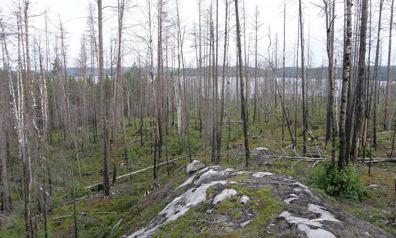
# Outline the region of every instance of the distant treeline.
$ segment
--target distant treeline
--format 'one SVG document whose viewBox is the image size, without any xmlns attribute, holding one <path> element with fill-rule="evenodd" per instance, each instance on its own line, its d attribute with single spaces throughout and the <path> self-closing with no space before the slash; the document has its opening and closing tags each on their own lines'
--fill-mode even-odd
<svg viewBox="0 0 396 238">
<path fill-rule="evenodd" d="M 316 67 L 314 68 L 307 68 L 306 73 L 308 78 L 327 78 L 327 67 Z M 296 78 L 297 68 L 295 67 L 285 67 L 285 78 Z M 75 77 L 79 76 L 81 71 L 80 68 L 75 67 L 67 68 L 68 72 L 68 76 Z M 198 76 L 199 73 L 197 68 L 186 68 L 184 71 L 185 75 L 191 77 Z M 382 82 L 387 80 L 387 66 L 380 66 L 380 78 Z M 259 77 L 267 76 L 271 73 L 268 69 L 264 69 L 260 68 L 257 73 Z M 232 66 L 227 69 L 227 75 L 228 77 L 236 75 L 236 67 Z M 335 70 L 336 79 L 342 79 L 342 68 L 338 66 Z M 396 66 L 391 66 L 391 76 L 393 81 L 396 81 Z M 124 67 L 123 72 L 125 73 L 137 70 L 137 67 Z M 255 74 L 255 70 L 252 66 L 248 68 L 249 77 L 253 77 Z M 168 68 L 164 69 L 164 73 L 169 73 L 176 72 L 177 69 Z M 281 68 L 277 70 L 277 76 L 281 77 L 284 75 Z M 370 66 L 370 73 L 372 79 L 374 76 L 374 66 Z M 111 75 L 111 69 L 105 69 L 105 75 Z M 140 70 L 146 73 L 150 71 L 148 67 L 145 67 Z M 98 71 L 95 67 L 92 71 L 96 77 L 98 73 Z M 202 70 L 207 73 L 212 69 L 204 68 Z M 220 65 L 218 72 L 222 72 L 222 68 Z M 92 69 L 87 69 L 86 72 L 90 73 Z M 298 75 L 301 76 L 301 70 L 299 69 Z M 153 70 L 154 74 L 157 72 L 155 68 Z M 115 72 L 113 69 L 113 75 Z"/>
</svg>

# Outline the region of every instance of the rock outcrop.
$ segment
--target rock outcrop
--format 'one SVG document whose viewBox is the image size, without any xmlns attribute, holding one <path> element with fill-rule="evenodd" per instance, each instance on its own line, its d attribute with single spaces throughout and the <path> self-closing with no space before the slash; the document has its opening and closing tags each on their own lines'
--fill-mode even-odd
<svg viewBox="0 0 396 238">
<path fill-rule="evenodd" d="M 183 183 L 168 195 L 170 203 L 148 224 L 128 237 L 153 237 L 169 224 L 172 228 L 186 216 L 192 207 L 195 213 L 200 212 L 206 222 L 196 227 L 190 228 L 195 232 L 192 236 L 206 232 L 210 226 L 218 235 L 223 236 L 233 234 L 240 234 L 234 237 L 297 237 L 320 238 L 349 237 L 365 237 L 386 238 L 392 236 L 379 228 L 358 219 L 322 199 L 306 186 L 289 176 L 278 175 L 267 172 L 258 172 L 239 171 L 232 169 L 223 169 L 218 166 L 202 167 L 200 161 L 194 161 L 190 167 L 197 170 Z M 258 196 L 265 191 L 270 191 L 271 200 Z M 261 210 L 266 211 L 268 217 L 264 217 Z M 269 204 L 272 200 L 276 202 L 276 206 Z"/>
<path fill-rule="evenodd" d="M 194 160 L 189 164 L 188 164 L 186 169 L 186 173 L 189 174 L 193 173 L 205 167 L 205 164 L 200 161 L 196 160 Z"/>
</svg>

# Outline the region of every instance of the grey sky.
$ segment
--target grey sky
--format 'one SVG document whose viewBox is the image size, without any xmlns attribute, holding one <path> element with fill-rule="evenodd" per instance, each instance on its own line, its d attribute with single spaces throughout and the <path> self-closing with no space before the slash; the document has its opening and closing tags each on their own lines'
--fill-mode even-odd
<svg viewBox="0 0 396 238">
<path fill-rule="evenodd" d="M 79 54 L 81 36 L 87 29 L 88 3 L 96 4 L 95 0 L 31 0 L 31 15 L 43 13 L 47 8 L 50 21 L 50 30 L 54 33 L 58 32 L 59 17 L 63 21 L 67 34 L 68 63 L 74 65 Z M 261 62 L 267 56 L 268 36 L 269 29 L 271 30 L 273 46 L 275 42 L 275 35 L 278 34 L 279 44 L 278 53 L 282 53 L 283 29 L 283 0 L 246 0 L 247 42 L 252 48 L 254 33 L 252 27 L 255 7 L 257 6 L 260 12 L 260 21 L 262 25 L 260 31 L 259 50 Z M 303 0 L 304 4 L 305 36 L 306 44 L 310 46 L 310 53 L 312 65 L 319 66 L 326 64 L 325 47 L 325 33 L 323 12 L 315 5 L 322 5 L 322 0 Z M 136 60 L 136 56 L 133 52 L 140 52 L 143 56 L 146 52 L 146 48 L 139 39 L 134 36 L 142 33 L 142 27 L 138 26 L 146 20 L 141 11 L 147 0 L 127 0 L 130 6 L 127 11 L 125 32 L 126 44 L 124 50 L 126 54 L 125 67 Z M 194 28 L 194 23 L 198 22 L 198 0 L 179 0 L 182 24 L 185 28 L 185 41 L 184 48 L 187 66 L 195 64 L 195 53 L 192 47 L 193 43 L 192 33 Z M 286 28 L 286 53 L 287 65 L 293 65 L 297 35 L 298 0 L 286 0 L 287 7 Z M 109 46 L 111 37 L 116 37 L 116 17 L 114 9 L 107 7 L 104 11 L 106 21 L 104 23 L 105 29 L 104 34 L 105 46 Z M 336 54 L 340 60 L 342 52 L 342 40 L 343 4 L 340 0 L 337 4 L 336 45 Z M 382 38 L 383 42 L 383 56 L 387 57 L 389 10 L 388 2 L 385 1 Z M 30 24 L 35 27 L 31 34 L 38 36 L 43 35 L 44 25 L 43 17 L 33 17 Z M 9 16 L 17 0 L 3 0 L 0 7 L 3 18 Z M 224 19 L 224 0 L 219 0 L 220 8 L 220 34 L 222 40 Z M 171 16 L 175 10 L 175 0 L 167 0 L 167 9 Z M 231 65 L 234 59 L 233 55 L 235 45 L 232 32 L 230 48 Z M 103 0 L 103 6 L 116 6 L 117 0 Z M 210 6 L 211 0 L 203 0 L 205 9 Z M 392 64 L 395 64 L 395 51 L 393 46 Z M 152 13 L 156 14 L 155 5 L 157 1 L 153 0 L 154 8 Z M 231 25 L 236 22 L 232 14 Z M 372 0 L 375 7 L 378 0 Z M 387 58 L 383 58 L 384 65 Z M 374 16 L 374 22 L 378 16 Z M 250 48 L 251 53 L 255 52 Z M 232 10 L 234 4 L 232 0 Z M 251 64 L 253 59 L 251 56 Z"/>
</svg>

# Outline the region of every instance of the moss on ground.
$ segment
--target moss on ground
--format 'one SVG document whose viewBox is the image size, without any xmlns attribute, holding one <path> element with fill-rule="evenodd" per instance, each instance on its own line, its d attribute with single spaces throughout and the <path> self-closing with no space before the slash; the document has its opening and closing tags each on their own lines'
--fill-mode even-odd
<svg viewBox="0 0 396 238">
<path fill-rule="evenodd" d="M 250 188 L 237 185 L 233 185 L 229 187 L 237 190 L 238 195 L 223 201 L 214 207 L 210 203 L 210 199 L 198 206 L 190 209 L 184 216 L 159 228 L 154 237 L 165 237 L 169 238 L 188 237 L 195 237 L 199 238 L 210 237 L 263 237 L 266 233 L 265 228 L 269 223 L 282 209 L 283 205 L 277 201 L 269 188 Z M 237 221 L 241 221 L 247 209 L 255 215 L 252 222 L 242 229 L 238 227 Z M 233 231 L 228 231 L 223 227 L 224 223 L 218 222 L 218 217 L 227 217 L 227 219 L 233 221 L 238 228 Z M 240 197 L 245 194 L 251 198 L 247 204 L 240 204 Z M 208 199 L 214 196 L 213 189 L 208 189 L 207 195 Z"/>
</svg>

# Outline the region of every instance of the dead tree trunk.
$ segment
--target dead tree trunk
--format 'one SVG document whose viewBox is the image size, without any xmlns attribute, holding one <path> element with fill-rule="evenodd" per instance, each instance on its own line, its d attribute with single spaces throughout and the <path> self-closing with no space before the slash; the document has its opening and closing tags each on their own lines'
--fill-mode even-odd
<svg viewBox="0 0 396 238">
<path fill-rule="evenodd" d="M 103 18 L 102 11 L 102 0 L 97 0 L 98 14 L 98 21 L 99 55 L 99 72 L 100 94 L 100 109 L 101 107 L 100 116 L 101 125 L 102 143 L 102 160 L 103 186 L 104 196 L 110 196 L 110 187 L 108 170 L 109 146 L 109 137 L 107 116 L 106 97 L 106 89 L 104 75 L 104 71 L 103 48 L 103 25 L 102 16 Z"/>
<path fill-rule="evenodd" d="M 391 76 L 391 63 L 392 43 L 392 36 L 393 24 L 394 0 L 392 0 L 390 8 L 391 8 L 390 13 L 389 33 L 388 50 L 387 74 L 387 78 L 386 93 L 385 101 L 384 120 L 384 130 L 386 130 L 390 127 L 391 123 L 391 119 L 389 116 L 389 103 L 391 100 L 392 81 Z"/>
<path fill-rule="evenodd" d="M 346 152 L 347 150 L 346 145 L 346 141 L 350 138 L 346 138 L 346 115 L 348 96 L 348 89 L 349 81 L 351 77 L 351 62 L 352 40 L 351 42 L 352 34 L 352 15 L 351 11 L 352 5 L 352 0 L 346 0 L 344 8 L 344 43 L 343 66 L 343 76 L 341 97 L 340 112 L 339 130 L 340 144 L 340 148 L 338 164 L 339 169 L 343 169 L 347 162 L 347 157 Z"/>
<path fill-rule="evenodd" d="M 358 67 L 359 73 L 355 91 L 355 118 L 353 134 L 352 141 L 351 154 L 351 158 L 353 162 L 357 161 L 359 146 L 360 139 L 362 127 L 363 103 L 363 99 L 365 82 L 366 68 L 365 62 L 366 58 L 366 46 L 367 32 L 368 10 L 368 0 L 363 0 L 362 3 L 361 15 L 360 34 L 360 41 L 359 58 Z"/>
<path fill-rule="evenodd" d="M 374 74 L 374 78 L 373 105 L 373 111 L 372 109 L 373 117 L 372 129 L 373 137 L 373 145 L 374 149 L 376 149 L 377 143 L 377 105 L 379 102 L 378 97 L 378 93 L 380 74 L 380 52 L 381 38 L 380 40 L 381 34 L 382 12 L 384 0 L 380 0 L 379 5 L 379 16 L 378 21 L 377 36 L 376 49 Z"/>
<path fill-rule="evenodd" d="M 217 134 L 217 149 L 216 160 L 218 164 L 220 162 L 220 158 L 222 141 L 222 132 L 224 115 L 225 99 L 225 94 L 224 92 L 225 88 L 226 66 L 227 58 L 228 32 L 229 2 L 226 0 L 225 3 L 225 21 L 224 38 L 223 59 L 222 72 L 221 93 L 221 104 L 220 113 L 219 124 Z"/>
<path fill-rule="evenodd" d="M 328 123 L 327 125 L 329 133 L 326 137 L 326 140 L 331 139 L 332 148 L 331 153 L 332 161 L 335 162 L 336 146 L 336 133 L 335 110 L 335 104 L 334 100 L 335 96 L 335 88 L 334 65 L 334 38 L 335 6 L 335 0 L 329 1 L 324 0 L 324 8 L 326 16 L 326 22 L 327 42 L 326 46 L 328 59 L 328 80 L 329 84 L 328 107 L 328 111 L 327 115 L 328 119 L 327 118 Z"/>
<path fill-rule="evenodd" d="M 245 166 L 248 167 L 249 165 L 249 159 L 250 155 L 249 151 L 248 132 L 248 127 L 246 113 L 246 109 L 245 107 L 246 103 L 244 90 L 243 67 L 242 54 L 242 50 L 240 34 L 241 34 L 240 27 L 239 17 L 238 4 L 238 0 L 235 0 L 235 12 L 236 22 L 237 40 L 238 60 L 239 66 L 238 64 L 239 69 L 240 85 L 241 107 L 241 112 L 243 123 L 244 144 L 245 148 Z"/>
<path fill-rule="evenodd" d="M 308 120 L 307 115 L 308 113 L 306 99 L 306 92 L 305 71 L 305 64 L 304 37 L 304 29 L 303 25 L 302 6 L 302 0 L 299 0 L 299 18 L 300 34 L 301 54 L 301 70 L 302 86 L 301 84 L 302 90 L 302 94 L 303 124 L 303 128 L 302 132 L 303 136 L 303 154 L 305 155 L 307 152 L 307 140 Z"/>
</svg>

